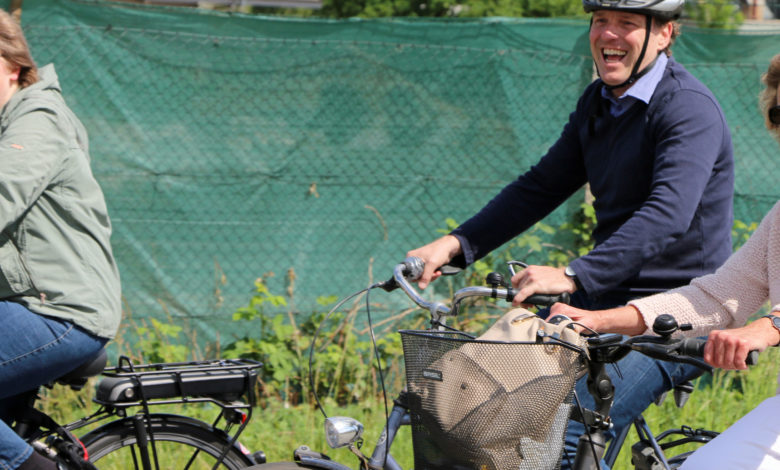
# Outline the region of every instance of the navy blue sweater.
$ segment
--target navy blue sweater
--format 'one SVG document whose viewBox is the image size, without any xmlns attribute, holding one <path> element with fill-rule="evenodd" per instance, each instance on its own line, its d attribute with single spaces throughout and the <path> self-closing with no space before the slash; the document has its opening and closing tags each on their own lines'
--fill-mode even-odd
<svg viewBox="0 0 780 470">
<path fill-rule="evenodd" d="M 470 264 L 541 220 L 587 182 L 594 196 L 597 225 L 593 234 L 596 245 L 592 252 L 570 263 L 586 292 L 592 299 L 607 295 L 642 296 L 687 284 L 692 278 L 712 272 L 732 254 L 731 238 L 734 174 L 731 136 L 721 108 L 710 91 L 671 57 L 648 106 L 640 100 L 616 119 L 607 111 L 608 101 L 601 96 L 602 81 L 597 80 L 587 87 L 558 140 L 535 166 L 508 185 L 476 215 L 452 232 L 461 242 L 466 264 Z"/>
</svg>

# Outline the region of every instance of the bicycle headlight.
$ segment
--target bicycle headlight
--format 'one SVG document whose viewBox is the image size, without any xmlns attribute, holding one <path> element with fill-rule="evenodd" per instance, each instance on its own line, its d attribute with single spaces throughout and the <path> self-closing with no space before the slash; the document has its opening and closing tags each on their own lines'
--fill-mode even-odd
<svg viewBox="0 0 780 470">
<path fill-rule="evenodd" d="M 364 428 L 360 422 L 352 418 L 346 417 L 330 417 L 325 420 L 326 441 L 329 446 L 334 449 L 346 446 L 358 440 L 362 435 Z"/>
</svg>

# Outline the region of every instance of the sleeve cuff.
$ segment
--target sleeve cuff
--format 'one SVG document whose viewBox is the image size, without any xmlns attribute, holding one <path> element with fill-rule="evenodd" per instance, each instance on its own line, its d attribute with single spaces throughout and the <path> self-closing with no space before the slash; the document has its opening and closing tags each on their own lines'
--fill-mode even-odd
<svg viewBox="0 0 780 470">
<path fill-rule="evenodd" d="M 462 254 L 454 258 L 450 263 L 460 267 L 464 268 L 470 265 L 475 261 L 474 256 L 474 251 L 471 245 L 467 239 L 462 235 L 458 233 L 452 232 L 449 234 L 457 238 L 460 244 Z"/>
</svg>

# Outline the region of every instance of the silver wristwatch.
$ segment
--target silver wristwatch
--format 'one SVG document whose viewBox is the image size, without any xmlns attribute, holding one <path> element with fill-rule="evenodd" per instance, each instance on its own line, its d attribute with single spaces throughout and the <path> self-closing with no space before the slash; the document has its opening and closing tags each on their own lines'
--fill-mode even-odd
<svg viewBox="0 0 780 470">
<path fill-rule="evenodd" d="M 566 266 L 564 273 L 567 277 L 571 278 L 573 282 L 574 282 L 577 289 L 578 290 L 582 290 L 583 288 L 576 274 L 570 266 Z"/>
</svg>

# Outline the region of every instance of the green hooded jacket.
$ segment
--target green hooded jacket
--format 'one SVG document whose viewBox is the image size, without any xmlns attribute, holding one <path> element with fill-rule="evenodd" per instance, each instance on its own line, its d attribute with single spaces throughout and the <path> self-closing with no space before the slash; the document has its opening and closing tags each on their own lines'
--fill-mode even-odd
<svg viewBox="0 0 780 470">
<path fill-rule="evenodd" d="M 120 285 L 119 276 L 110 245 L 111 226 L 103 194 L 91 171 L 86 129 L 64 102 L 53 64 L 39 69 L 40 81 L 16 92 L 0 111 L 0 243 L 0 300 L 19 302 L 35 313 L 67 320 L 100 337 L 111 338 L 115 335 L 121 318 Z"/>
</svg>

